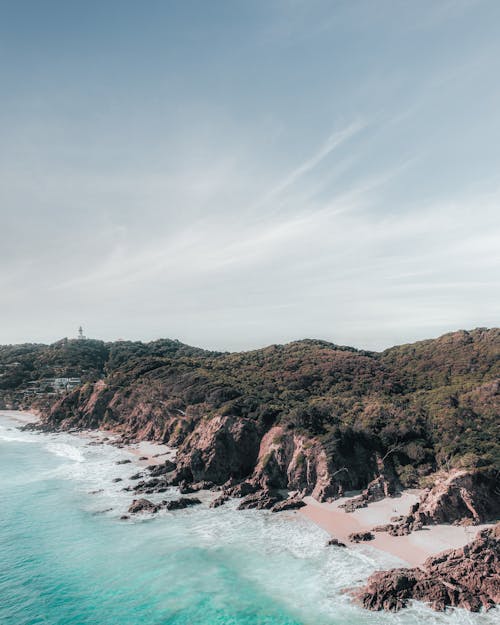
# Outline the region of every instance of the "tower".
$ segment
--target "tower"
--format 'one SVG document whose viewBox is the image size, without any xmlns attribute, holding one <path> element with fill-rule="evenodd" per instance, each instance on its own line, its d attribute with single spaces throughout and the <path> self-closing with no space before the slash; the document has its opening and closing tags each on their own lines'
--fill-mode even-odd
<svg viewBox="0 0 500 625">
<path fill-rule="evenodd" d="M 81 340 L 85 339 L 86 338 L 83 334 L 83 329 L 81 325 L 78 330 L 78 339 Z"/>
</svg>

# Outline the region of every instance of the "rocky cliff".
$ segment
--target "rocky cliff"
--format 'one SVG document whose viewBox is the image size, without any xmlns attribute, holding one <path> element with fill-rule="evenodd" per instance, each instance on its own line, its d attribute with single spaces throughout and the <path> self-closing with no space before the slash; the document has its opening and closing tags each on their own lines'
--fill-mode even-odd
<svg viewBox="0 0 500 625">
<path fill-rule="evenodd" d="M 473 542 L 460 549 L 448 551 L 427 560 L 422 568 L 398 569 L 374 573 L 369 579 L 367 585 L 353 593 L 356 600 L 364 607 L 371 610 L 387 610 L 396 611 L 407 606 L 411 600 L 419 600 L 427 603 L 436 610 L 443 610 L 448 607 L 460 607 L 476 612 L 482 608 L 489 609 L 500 603 L 500 523 L 492 529 L 482 531 Z"/>
<path fill-rule="evenodd" d="M 487 522 L 493 522 L 500 518 L 500 483 L 499 474 L 496 470 L 487 469 L 483 470 L 455 470 L 448 473 L 435 475 L 435 484 L 424 492 L 419 501 L 412 508 L 409 513 L 401 518 L 396 522 L 383 527 L 379 527 L 378 531 L 384 530 L 393 535 L 401 535 L 408 534 L 415 530 L 419 530 L 428 525 L 439 524 L 451 524 L 476 525 Z"/>
<path fill-rule="evenodd" d="M 150 439 L 178 446 L 177 481 L 224 483 L 231 481 L 247 481 L 255 487 L 270 490 L 287 489 L 322 499 L 334 498 L 349 490 L 367 490 L 354 505 L 365 505 L 367 501 L 408 486 L 420 485 L 422 478 L 444 467 L 448 473 L 454 466 L 481 472 L 500 468 L 498 417 L 500 410 L 500 330 L 479 330 L 453 333 L 434 340 L 393 348 L 380 354 L 309 340 L 238 354 L 207 353 L 169 340 L 149 344 L 125 343 L 107 344 L 86 352 L 83 345 L 57 345 L 57 349 L 5 350 L 9 357 L 23 358 L 23 369 L 32 373 L 38 362 L 56 363 L 59 368 L 68 360 L 75 371 L 75 354 L 87 354 L 98 353 L 99 359 L 92 371 L 101 371 L 99 380 L 92 380 L 62 397 L 50 398 L 40 406 L 45 426 L 50 429 L 101 428 L 115 431 L 126 440 Z M 452 520 L 451 508 L 455 509 L 457 519 L 477 508 L 478 503 L 460 496 L 460 488 L 448 503 L 422 503 L 421 513 L 431 517 Z"/>
</svg>

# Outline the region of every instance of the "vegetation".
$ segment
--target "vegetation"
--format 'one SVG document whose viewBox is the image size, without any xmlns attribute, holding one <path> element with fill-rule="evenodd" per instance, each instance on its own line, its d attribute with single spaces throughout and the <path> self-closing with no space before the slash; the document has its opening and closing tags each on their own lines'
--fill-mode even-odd
<svg viewBox="0 0 500 625">
<path fill-rule="evenodd" d="M 146 403 L 163 415 L 175 411 L 193 418 L 221 414 L 254 419 L 262 432 L 277 423 L 321 440 L 328 452 L 345 458 L 358 442 L 391 458 L 402 482 L 408 486 L 438 467 L 468 466 L 500 468 L 500 329 L 479 329 L 448 334 L 436 339 L 392 348 L 378 354 L 334 345 L 323 341 L 305 340 L 243 353 L 225 353 L 209 352 L 167 339 L 146 344 L 138 342 L 61 341 L 51 346 L 33 345 L 0 347 L 0 391 L 13 391 L 28 381 L 63 372 L 67 375 L 77 375 L 88 381 L 104 378 L 108 389 L 125 401 Z"/>
</svg>

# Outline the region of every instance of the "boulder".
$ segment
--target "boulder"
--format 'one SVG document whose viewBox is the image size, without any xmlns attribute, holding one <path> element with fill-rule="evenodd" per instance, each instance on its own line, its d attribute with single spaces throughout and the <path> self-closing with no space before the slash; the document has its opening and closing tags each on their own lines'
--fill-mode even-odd
<svg viewBox="0 0 500 625">
<path fill-rule="evenodd" d="M 366 532 L 356 532 L 349 534 L 348 538 L 351 542 L 355 542 L 356 543 L 369 541 L 374 540 L 375 536 L 370 532 L 368 531 Z"/>
<path fill-rule="evenodd" d="M 381 475 L 368 484 L 367 488 L 357 497 L 350 499 L 339 507 L 344 508 L 345 512 L 350 513 L 357 509 L 367 507 L 368 504 L 373 502 L 380 501 L 386 497 L 395 495 L 394 481 L 387 480 L 385 476 Z"/>
<path fill-rule="evenodd" d="M 271 509 L 284 498 L 278 491 L 272 491 L 268 489 L 265 489 L 253 494 L 251 494 L 244 498 L 242 502 L 238 505 L 238 510 L 251 509 L 253 508 L 258 509 Z"/>
<path fill-rule="evenodd" d="M 280 512 L 282 511 L 298 509 L 306 505 L 304 501 L 300 498 L 296 496 L 297 497 L 292 497 L 279 502 L 275 504 L 272 508 L 272 512 Z"/>
<path fill-rule="evenodd" d="M 170 460 L 166 460 L 164 463 L 157 465 L 151 465 L 147 467 L 150 473 L 151 477 L 157 477 L 163 475 L 172 471 L 176 469 L 176 464 Z"/>
<path fill-rule="evenodd" d="M 136 514 L 142 512 L 155 513 L 160 509 L 160 505 L 154 503 L 147 499 L 142 498 L 142 499 L 133 500 L 132 503 L 128 509 L 128 513 L 132 514 Z"/>
<path fill-rule="evenodd" d="M 328 540 L 327 545 L 328 546 L 334 546 L 344 548 L 346 548 L 346 544 L 342 542 L 336 538 L 332 538 Z"/>
<path fill-rule="evenodd" d="M 162 502 L 162 506 L 167 510 L 172 511 L 186 508 L 195 505 L 202 504 L 201 500 L 194 498 L 182 498 L 178 498 L 180 499 Z"/>
<path fill-rule="evenodd" d="M 259 489 L 259 486 L 252 482 L 245 481 L 228 487 L 224 486 L 224 491 L 228 496 L 233 497 L 244 497 L 248 495 L 256 493 Z"/>
<path fill-rule="evenodd" d="M 210 505 L 211 508 L 215 508 L 219 507 L 229 501 L 230 499 L 229 495 L 223 493 L 218 497 L 211 502 Z"/>
<path fill-rule="evenodd" d="M 500 515 L 500 490 L 498 489 L 496 477 L 488 472 L 462 470 L 452 472 L 438 478 L 434 486 L 423 494 L 419 502 L 413 505 L 408 514 L 398 519 L 388 527 L 388 532 L 394 536 L 403 535 L 421 529 L 426 525 L 443 524 L 475 525 L 497 519 Z"/>
</svg>

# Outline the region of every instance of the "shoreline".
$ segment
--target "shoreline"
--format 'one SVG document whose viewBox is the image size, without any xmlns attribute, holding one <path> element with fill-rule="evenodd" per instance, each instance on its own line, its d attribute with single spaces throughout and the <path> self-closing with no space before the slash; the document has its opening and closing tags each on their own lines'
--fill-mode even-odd
<svg viewBox="0 0 500 625">
<path fill-rule="evenodd" d="M 473 540 L 479 531 L 493 525 L 489 524 L 468 527 L 448 525 L 433 525 L 404 536 L 392 536 L 386 532 L 374 532 L 375 539 L 360 543 L 351 543 L 348 538 L 350 533 L 371 531 L 375 526 L 389 523 L 392 517 L 406 514 L 414 503 L 418 501 L 421 491 L 415 489 L 406 491 L 395 497 L 389 497 L 349 513 L 339 507 L 352 496 L 340 498 L 330 503 L 325 502 L 321 503 L 309 496 L 303 498 L 306 505 L 293 514 L 297 514 L 313 523 L 335 538 L 345 543 L 347 548 L 362 551 L 380 560 L 381 568 L 388 569 L 380 554 L 387 554 L 400 560 L 403 566 L 413 567 L 422 565 L 427 558 L 447 550 L 462 547 Z M 140 468 L 161 464 L 166 460 L 175 460 L 176 449 L 164 444 L 146 440 L 130 443 L 122 443 L 118 433 L 106 430 L 81 430 L 72 434 L 87 439 L 90 444 L 106 444 L 118 447 L 132 456 L 131 461 Z M 39 421 L 39 417 L 33 413 L 22 411 L 0 410 L 0 415 L 21 426 Z"/>
<path fill-rule="evenodd" d="M 326 531 L 333 537 L 345 543 L 348 548 L 377 550 L 396 557 L 410 567 L 421 567 L 427 558 L 448 550 L 462 547 L 473 540 L 479 531 L 494 526 L 490 524 L 483 524 L 475 526 L 431 525 L 403 536 L 393 536 L 385 532 L 373 532 L 375 539 L 361 543 L 350 543 L 348 537 L 352 532 L 370 532 L 375 526 L 389 523 L 391 517 L 406 514 L 414 503 L 418 500 L 420 491 L 416 490 L 409 490 L 396 497 L 388 497 L 380 501 L 371 503 L 366 507 L 347 513 L 340 506 L 351 497 L 343 497 L 331 503 L 319 503 L 311 497 L 304 497 L 306 506 L 300 509 L 299 513 Z"/>
</svg>

